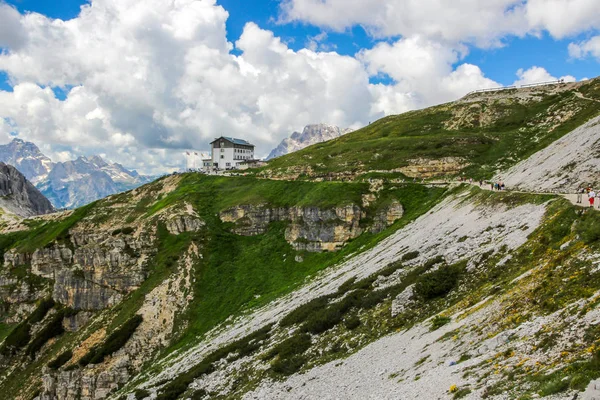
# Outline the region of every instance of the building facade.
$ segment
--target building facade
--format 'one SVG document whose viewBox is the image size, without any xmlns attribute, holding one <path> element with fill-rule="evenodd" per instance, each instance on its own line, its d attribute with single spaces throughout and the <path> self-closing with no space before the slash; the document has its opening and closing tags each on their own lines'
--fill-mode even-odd
<svg viewBox="0 0 600 400">
<path fill-rule="evenodd" d="M 215 139 L 211 144 L 212 158 L 213 168 L 221 170 L 234 169 L 239 169 L 239 164 L 254 159 L 254 148 L 256 147 L 245 140 L 222 136 L 222 137 Z"/>
</svg>

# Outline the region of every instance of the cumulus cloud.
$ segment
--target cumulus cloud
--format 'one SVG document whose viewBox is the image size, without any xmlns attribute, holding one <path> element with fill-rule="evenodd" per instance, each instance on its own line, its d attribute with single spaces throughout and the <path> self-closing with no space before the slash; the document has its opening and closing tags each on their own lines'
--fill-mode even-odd
<svg viewBox="0 0 600 400">
<path fill-rule="evenodd" d="M 18 11 L 12 7 L 0 1 L 0 48 L 11 48 L 15 49 L 19 48 L 25 44 L 27 40 L 27 33 L 21 23 L 21 17 Z"/>
<path fill-rule="evenodd" d="M 574 82 L 576 81 L 575 77 L 569 75 L 563 76 L 558 78 L 552 75 L 544 68 L 536 66 L 534 66 L 526 70 L 520 68 L 516 74 L 518 78 L 513 84 L 517 86 L 531 84 L 548 82 L 553 81 L 558 81 L 556 80 L 561 79 L 567 82 Z"/>
<path fill-rule="evenodd" d="M 595 36 L 588 40 L 577 43 L 570 43 L 568 47 L 570 57 L 577 59 L 583 59 L 591 56 L 600 60 L 600 36 Z"/>
<path fill-rule="evenodd" d="M 432 39 L 449 42 L 469 42 L 482 47 L 497 46 L 500 40 L 507 35 L 523 36 L 528 33 L 548 32 L 555 37 L 560 38 L 589 29 L 600 27 L 600 15 L 597 11 L 597 0 L 465 0 L 461 1 L 439 0 L 372 0 L 367 2 L 360 0 L 284 0 L 281 6 L 281 21 L 299 21 L 339 31 L 344 30 L 356 25 L 361 25 L 372 35 L 376 37 L 408 36 L 419 35 Z"/>
<path fill-rule="evenodd" d="M 460 46 L 456 49 L 441 44 L 421 37 L 412 37 L 399 40 L 392 44 L 380 43 L 372 49 L 362 51 L 358 57 L 366 64 L 371 75 L 382 75 L 389 76 L 395 82 L 394 90 L 399 93 L 410 93 L 412 96 L 400 96 L 394 95 L 384 88 L 379 88 L 380 95 L 391 99 L 385 98 L 380 100 L 388 104 L 402 104 L 403 110 L 426 106 L 455 99 L 464 95 L 472 90 L 499 86 L 499 84 L 485 77 L 479 67 L 469 64 L 461 64 L 454 70 L 453 65 L 460 61 L 466 53 L 466 48 Z M 381 105 L 378 107 L 389 113 L 393 110 Z"/>
</svg>

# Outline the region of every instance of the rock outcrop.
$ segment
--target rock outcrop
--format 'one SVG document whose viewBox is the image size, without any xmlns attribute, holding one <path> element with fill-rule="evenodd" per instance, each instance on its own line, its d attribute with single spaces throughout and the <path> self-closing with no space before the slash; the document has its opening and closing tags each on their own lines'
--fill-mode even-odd
<svg viewBox="0 0 600 400">
<path fill-rule="evenodd" d="M 363 231 L 360 225 L 361 219 L 365 217 L 364 212 L 357 205 L 350 205 L 326 209 L 315 207 L 290 207 L 270 208 L 266 205 L 242 205 L 231 208 L 220 213 L 220 217 L 223 222 L 235 223 L 233 230 L 236 234 L 247 236 L 263 234 L 267 231 L 269 223 L 277 221 L 286 221 L 290 222 L 285 231 L 285 239 L 298 250 L 304 250 L 312 252 L 333 251 L 340 249 L 346 242 L 359 236 Z"/>
<path fill-rule="evenodd" d="M 53 211 L 53 207 L 49 200 L 44 197 L 15 167 L 0 162 L 0 207 L 13 214 L 23 217 L 29 217 L 37 215 L 47 214 Z"/>
</svg>

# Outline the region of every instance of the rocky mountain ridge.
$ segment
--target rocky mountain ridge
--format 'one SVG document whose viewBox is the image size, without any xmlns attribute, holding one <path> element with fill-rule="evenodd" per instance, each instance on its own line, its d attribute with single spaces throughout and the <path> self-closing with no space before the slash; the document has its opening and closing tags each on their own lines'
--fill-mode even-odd
<svg viewBox="0 0 600 400">
<path fill-rule="evenodd" d="M 85 157 L 80 157 L 75 160 L 63 162 L 53 162 L 41 152 L 35 144 L 16 138 L 6 145 L 0 145 L 0 161 L 13 165 L 23 173 L 52 203 L 57 208 L 72 208 L 82 206 L 96 200 L 118 192 L 129 190 L 151 181 L 154 178 L 139 175 L 136 171 L 131 171 L 116 163 L 108 163 L 99 156 Z"/>
<path fill-rule="evenodd" d="M 336 126 L 325 124 L 312 124 L 305 127 L 302 132 L 295 132 L 289 137 L 285 139 L 275 148 L 271 151 L 266 159 L 269 160 L 288 154 L 298 151 L 312 145 L 334 139 L 353 131 L 354 130 L 348 128 L 344 129 Z"/>
<path fill-rule="evenodd" d="M 6 213 L 12 214 L 23 218 L 51 213 L 54 209 L 51 203 L 13 166 L 0 162 L 0 208 Z"/>
</svg>

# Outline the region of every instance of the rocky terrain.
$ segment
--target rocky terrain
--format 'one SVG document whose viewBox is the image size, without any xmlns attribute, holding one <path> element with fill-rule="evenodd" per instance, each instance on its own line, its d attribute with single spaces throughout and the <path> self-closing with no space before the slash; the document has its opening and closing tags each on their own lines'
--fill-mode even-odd
<svg viewBox="0 0 600 400">
<path fill-rule="evenodd" d="M 37 215 L 48 214 L 54 210 L 50 202 L 13 166 L 2 163 L 0 163 L 0 208 L 6 213 L 21 217 L 29 217 Z"/>
<path fill-rule="evenodd" d="M 269 160 L 300 150 L 312 145 L 330 140 L 352 132 L 352 129 L 343 129 L 336 126 L 324 124 L 315 124 L 311 125 L 307 125 L 302 132 L 295 132 L 289 137 L 285 139 L 275 148 L 271 151 L 266 159 Z"/>
<path fill-rule="evenodd" d="M 52 203 L 57 208 L 75 208 L 112 194 L 132 189 L 151 181 L 153 178 L 139 175 L 136 171 L 129 171 L 120 164 L 107 162 L 97 155 L 89 158 L 80 157 L 75 160 L 64 162 L 54 162 L 42 153 L 34 143 L 28 142 L 16 138 L 6 145 L 0 145 L 0 161 L 14 166 L 26 176 Z"/>
<path fill-rule="evenodd" d="M 594 176 L 595 164 L 565 168 L 573 159 L 575 146 L 594 145 L 599 112 L 596 82 L 470 96 L 455 103 L 384 119 L 358 131 L 274 160 L 269 167 L 241 176 L 208 176 L 192 173 L 169 176 L 71 211 L 26 219 L 0 234 L 0 392 L 23 400 L 254 399 L 555 399 L 592 398 L 595 380 L 600 379 L 600 211 L 575 206 L 556 192 Z M 458 182 L 457 176 L 488 177 L 505 177 L 522 191 L 495 192 Z M 354 165 L 347 152 L 354 141 L 368 145 L 369 157 Z"/>
</svg>

